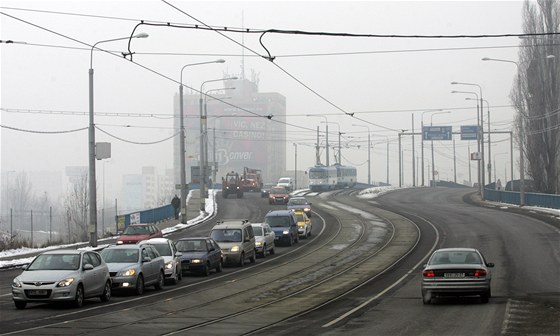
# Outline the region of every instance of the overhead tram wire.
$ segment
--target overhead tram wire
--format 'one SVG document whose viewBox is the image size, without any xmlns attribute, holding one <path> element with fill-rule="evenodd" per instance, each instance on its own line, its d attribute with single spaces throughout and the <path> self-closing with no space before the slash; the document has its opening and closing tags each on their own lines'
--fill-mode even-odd
<svg viewBox="0 0 560 336">
<path fill-rule="evenodd" d="M 68 39 L 77 43 L 91 47 L 93 47 L 87 43 L 38 25 L 3 12 L 0 12 L 0 14 L 4 15 L 16 20 L 56 35 L 63 38 Z M 299 125 L 291 124 L 274 119 L 272 115 L 264 116 L 233 104 L 227 101 L 214 97 L 214 99 L 219 101 L 231 107 L 235 108 L 253 115 L 256 117 L 263 117 L 268 119 L 273 122 L 282 123 L 289 126 L 306 130 L 313 130 Z M 190 89 L 195 92 L 200 94 L 207 95 L 203 92 L 201 92 L 197 89 L 182 83 L 180 83 L 172 78 L 148 67 L 136 62 L 126 59 L 130 62 L 141 68 L 166 79 Z M 96 47 L 96 50 L 102 51 L 119 58 L 123 58 L 121 56 L 106 50 Z"/>
</svg>

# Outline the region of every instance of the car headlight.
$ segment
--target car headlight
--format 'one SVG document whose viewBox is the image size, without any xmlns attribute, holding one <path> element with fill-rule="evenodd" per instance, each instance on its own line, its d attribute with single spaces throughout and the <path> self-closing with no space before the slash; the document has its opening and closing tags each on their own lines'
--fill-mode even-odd
<svg viewBox="0 0 560 336">
<path fill-rule="evenodd" d="M 241 249 L 240 248 L 239 246 L 235 246 L 231 247 L 230 251 L 233 252 L 237 252 Z"/>
<path fill-rule="evenodd" d="M 204 260 L 200 259 L 193 259 L 192 258 L 191 263 L 196 264 L 204 263 Z"/>
<path fill-rule="evenodd" d="M 304 212 L 309 212 L 310 210 L 310 208 L 304 208 Z"/>
<path fill-rule="evenodd" d="M 13 281 L 12 286 L 17 288 L 21 288 L 22 286 L 22 284 L 20 280 L 16 278 Z"/>
<path fill-rule="evenodd" d="M 289 230 L 284 230 L 283 233 L 285 235 L 289 234 L 290 233 Z"/>
<path fill-rule="evenodd" d="M 256 247 L 261 247 L 262 246 L 262 242 L 260 241 L 259 241 L 255 243 Z"/>
<path fill-rule="evenodd" d="M 165 269 L 172 269 L 173 267 L 173 261 L 168 261 L 170 262 L 165 263 Z"/>
<path fill-rule="evenodd" d="M 75 279 L 70 277 L 68 278 L 67 278 L 58 282 L 56 286 L 59 287 L 67 287 L 71 285 L 74 281 Z"/>
<path fill-rule="evenodd" d="M 134 276 L 136 273 L 136 269 L 132 268 L 130 269 L 129 269 L 118 272 L 117 276 Z"/>
</svg>

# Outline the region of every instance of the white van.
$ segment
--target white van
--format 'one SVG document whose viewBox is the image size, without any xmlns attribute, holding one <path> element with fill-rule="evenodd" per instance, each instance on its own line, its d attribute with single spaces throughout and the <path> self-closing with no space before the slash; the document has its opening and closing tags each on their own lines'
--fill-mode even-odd
<svg viewBox="0 0 560 336">
<path fill-rule="evenodd" d="M 248 220 L 229 220 L 226 222 L 218 222 L 213 228 L 210 235 L 218 244 L 222 251 L 224 264 L 235 264 L 239 266 L 244 266 L 245 259 L 249 259 L 250 263 L 255 263 L 256 259 L 256 249 L 255 238 L 252 225 Z"/>
<path fill-rule="evenodd" d="M 285 187 L 289 192 L 293 191 L 293 185 L 292 178 L 288 177 L 281 177 L 278 181 L 277 185 Z"/>
</svg>

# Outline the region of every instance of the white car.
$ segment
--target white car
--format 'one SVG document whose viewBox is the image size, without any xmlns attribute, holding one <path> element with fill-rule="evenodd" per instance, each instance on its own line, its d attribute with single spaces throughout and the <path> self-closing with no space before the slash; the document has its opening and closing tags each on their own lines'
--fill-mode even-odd
<svg viewBox="0 0 560 336">
<path fill-rule="evenodd" d="M 165 280 L 170 280 L 172 284 L 177 284 L 182 278 L 181 263 L 181 259 L 182 253 L 178 251 L 174 241 L 166 238 L 153 238 L 145 241 L 143 241 L 155 247 L 158 252 L 164 259 L 165 265 L 164 269 L 165 275 Z"/>
<path fill-rule="evenodd" d="M 268 252 L 268 254 L 273 255 L 275 252 L 275 235 L 268 223 L 252 223 L 253 230 L 255 237 L 255 242 L 257 253 L 260 256 L 264 258 Z"/>
<path fill-rule="evenodd" d="M 93 251 L 63 249 L 45 252 L 37 256 L 29 265 L 24 267 L 22 273 L 12 281 L 12 298 L 17 309 L 24 309 L 28 302 L 59 302 L 63 301 L 72 302 L 75 307 L 82 307 L 85 298 L 99 297 L 102 302 L 108 302 L 111 296 L 111 281 L 108 266 L 97 252 Z"/>
</svg>

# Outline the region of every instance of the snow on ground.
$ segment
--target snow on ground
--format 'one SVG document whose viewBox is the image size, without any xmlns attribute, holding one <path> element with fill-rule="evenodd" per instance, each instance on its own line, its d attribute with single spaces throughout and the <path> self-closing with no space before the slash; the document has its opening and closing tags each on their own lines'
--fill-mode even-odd
<svg viewBox="0 0 560 336">
<path fill-rule="evenodd" d="M 13 256 L 15 259 L 0 261 L 0 268 L 16 266 L 28 263 L 32 261 L 34 257 L 26 258 L 16 258 L 19 256 L 28 254 L 34 252 L 39 252 L 68 247 L 73 248 L 86 242 L 81 243 L 53 246 L 42 248 L 21 248 L 3 251 L 0 252 L 0 258 Z M 212 216 L 217 209 L 217 205 L 215 201 L 215 196 L 218 190 L 214 189 L 209 191 L 209 198 L 206 199 L 205 208 L 205 213 L 201 212 L 199 216 L 189 221 L 185 224 L 180 223 L 172 227 L 168 228 L 162 230 L 165 235 L 197 224 Z M 399 189 L 399 187 L 385 186 L 383 187 L 375 187 L 361 190 L 357 196 L 361 198 L 372 199 L 389 192 Z M 532 211 L 535 211 L 551 213 L 560 219 L 560 210 L 526 206 L 522 208 Z M 520 207 L 516 205 L 493 202 L 487 202 L 501 208 L 506 209 L 509 207 Z M 298 195 L 304 194 L 310 190 L 304 189 L 293 191 L 293 194 Z M 95 249 L 103 248 L 110 244 L 101 244 Z M 112 239 L 108 238 L 100 239 L 99 242 Z M 190 199 L 190 191 L 186 201 Z M 84 249 L 92 249 L 90 246 Z"/>
<path fill-rule="evenodd" d="M 29 248 L 25 247 L 11 250 L 0 251 L 0 258 L 3 258 L 13 256 L 15 259 L 7 260 L 0 260 L 0 268 L 3 268 L 17 266 L 29 263 L 34 259 L 34 257 L 24 258 L 16 258 L 19 256 L 35 252 L 42 252 L 55 249 L 66 248 L 74 248 L 87 242 L 52 246 L 41 248 Z M 209 190 L 209 197 L 206 201 L 205 206 L 206 213 L 201 212 L 198 217 L 190 220 L 185 224 L 180 223 L 172 227 L 163 229 L 162 231 L 164 235 L 195 225 L 212 216 L 217 206 L 215 200 L 215 196 L 218 190 Z M 117 237 L 110 237 L 97 240 L 100 242 L 97 248 L 87 247 L 80 249 L 101 249 L 111 244 L 103 244 L 103 242 L 116 238 Z M 186 201 L 190 200 L 190 191 Z"/>
</svg>

